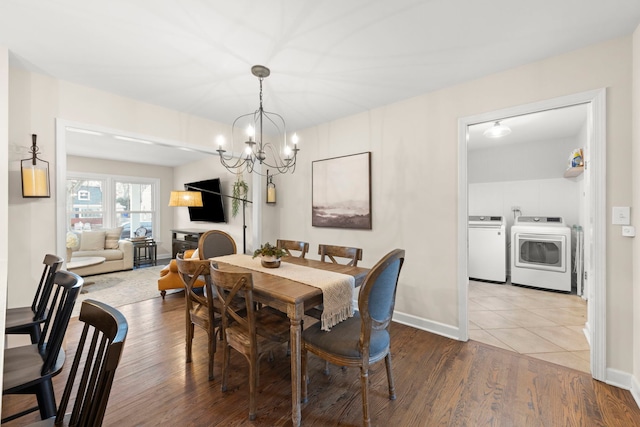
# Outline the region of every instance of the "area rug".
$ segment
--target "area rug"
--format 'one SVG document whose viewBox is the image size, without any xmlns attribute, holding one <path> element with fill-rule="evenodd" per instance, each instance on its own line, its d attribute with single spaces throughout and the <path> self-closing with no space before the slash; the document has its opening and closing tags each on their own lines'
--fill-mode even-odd
<svg viewBox="0 0 640 427">
<path fill-rule="evenodd" d="M 85 277 L 85 284 L 76 302 L 72 316 L 75 317 L 79 315 L 80 307 L 82 301 L 89 298 L 97 300 L 116 307 L 153 298 L 160 297 L 160 293 L 157 287 L 157 282 L 160 270 L 165 266 L 163 265 L 136 269 L 127 271 L 118 272 Z"/>
</svg>

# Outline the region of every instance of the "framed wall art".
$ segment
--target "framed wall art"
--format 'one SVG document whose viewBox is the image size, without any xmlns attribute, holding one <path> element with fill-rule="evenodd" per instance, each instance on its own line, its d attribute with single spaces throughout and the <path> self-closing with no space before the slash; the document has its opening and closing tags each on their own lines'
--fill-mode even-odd
<svg viewBox="0 0 640 427">
<path fill-rule="evenodd" d="M 372 229 L 371 202 L 371 151 L 357 154 L 314 161 L 312 163 L 312 226 L 357 229 Z"/>
</svg>

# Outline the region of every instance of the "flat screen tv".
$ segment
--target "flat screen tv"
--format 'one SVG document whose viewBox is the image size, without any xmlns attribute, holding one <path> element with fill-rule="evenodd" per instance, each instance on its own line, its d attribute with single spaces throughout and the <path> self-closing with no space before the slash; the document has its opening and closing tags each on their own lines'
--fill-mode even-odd
<svg viewBox="0 0 640 427">
<path fill-rule="evenodd" d="M 214 222 L 219 223 L 226 222 L 223 203 L 222 196 L 218 194 L 213 194 L 206 191 L 201 191 L 203 203 L 203 207 L 189 207 L 190 220 L 195 221 Z M 190 190 L 201 189 L 221 193 L 220 188 L 220 178 L 188 183 L 184 185 L 186 190 Z"/>
</svg>

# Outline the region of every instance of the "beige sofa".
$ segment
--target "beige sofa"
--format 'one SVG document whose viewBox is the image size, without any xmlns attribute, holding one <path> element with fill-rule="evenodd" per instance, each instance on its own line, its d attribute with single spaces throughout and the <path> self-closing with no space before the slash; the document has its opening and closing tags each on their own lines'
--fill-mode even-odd
<svg viewBox="0 0 640 427">
<path fill-rule="evenodd" d="M 133 269 L 133 246 L 131 241 L 127 240 L 119 240 L 121 231 L 121 227 L 116 227 L 118 228 L 93 231 L 77 232 L 79 243 L 72 250 L 72 258 L 79 257 L 104 257 L 106 262 L 85 267 L 75 268 L 71 271 L 81 276 L 86 276 Z"/>
</svg>

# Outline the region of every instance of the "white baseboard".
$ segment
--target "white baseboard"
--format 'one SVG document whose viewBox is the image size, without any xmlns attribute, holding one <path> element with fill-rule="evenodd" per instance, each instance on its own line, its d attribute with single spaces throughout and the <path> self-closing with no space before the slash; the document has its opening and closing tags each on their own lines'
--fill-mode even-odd
<svg viewBox="0 0 640 427">
<path fill-rule="evenodd" d="M 611 368 L 606 368 L 606 378 L 605 382 L 610 385 L 611 385 L 627 390 L 631 390 L 632 380 L 633 376 L 629 373 Z"/>
<path fill-rule="evenodd" d="M 411 315 L 394 311 L 393 317 L 393 321 L 422 330 L 457 340 L 459 340 L 459 328 L 433 321 L 428 320 Z"/>
<path fill-rule="evenodd" d="M 631 393 L 638 407 L 640 408 L 640 381 L 637 377 L 633 376 L 632 375 L 631 389 Z"/>
</svg>

